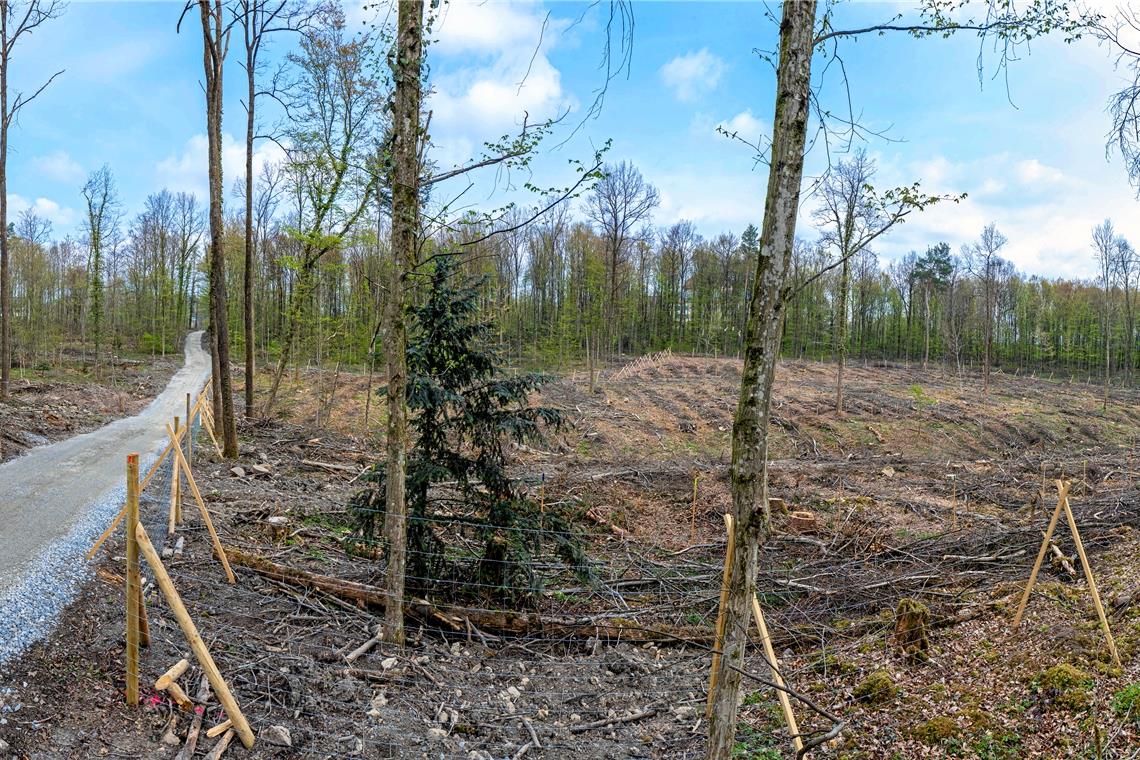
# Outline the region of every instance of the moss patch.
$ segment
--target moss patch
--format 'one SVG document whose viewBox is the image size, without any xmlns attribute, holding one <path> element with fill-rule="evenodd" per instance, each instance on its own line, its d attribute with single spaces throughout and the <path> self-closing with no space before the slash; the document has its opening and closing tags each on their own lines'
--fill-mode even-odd
<svg viewBox="0 0 1140 760">
<path fill-rule="evenodd" d="M 959 730 L 955 720 L 945 716 L 940 716 L 931 719 L 914 727 L 911 732 L 916 739 L 930 745 L 939 745 L 956 736 Z"/>
<path fill-rule="evenodd" d="M 890 675 L 886 670 L 879 669 L 873 672 L 855 687 L 853 694 L 856 700 L 871 705 L 877 705 L 882 704 L 892 699 L 896 696 L 898 689 Z"/>
</svg>

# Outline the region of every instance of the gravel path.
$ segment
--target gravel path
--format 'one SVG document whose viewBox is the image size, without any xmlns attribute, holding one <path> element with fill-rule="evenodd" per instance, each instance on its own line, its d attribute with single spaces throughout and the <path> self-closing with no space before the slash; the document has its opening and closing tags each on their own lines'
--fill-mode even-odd
<svg viewBox="0 0 1140 760">
<path fill-rule="evenodd" d="M 58 612 L 71 601 L 90 570 L 83 555 L 120 508 L 125 498 L 125 458 L 128 453 L 139 452 L 143 473 L 166 442 L 165 424 L 176 415 L 185 416 L 185 394 L 198 392 L 210 373 L 210 357 L 201 347 L 201 331 L 188 335 L 185 365 L 174 376 L 164 391 L 137 416 L 121 419 L 95 431 L 37 449 L 0 466 L 0 664 L 50 632 Z"/>
</svg>

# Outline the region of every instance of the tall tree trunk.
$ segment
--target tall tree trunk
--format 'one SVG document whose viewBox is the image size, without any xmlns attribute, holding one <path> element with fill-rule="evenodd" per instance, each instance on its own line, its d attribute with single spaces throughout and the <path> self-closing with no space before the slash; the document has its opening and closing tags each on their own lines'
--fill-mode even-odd
<svg viewBox="0 0 1140 760">
<path fill-rule="evenodd" d="M 384 530 L 388 545 L 384 638 L 388 643 L 402 644 L 404 639 L 403 608 L 405 581 L 407 526 L 405 483 L 408 435 L 406 394 L 407 380 L 406 280 L 417 261 L 416 245 L 419 204 L 419 166 L 420 110 L 423 43 L 423 0 L 401 0 L 398 4 L 398 28 L 393 70 L 395 88 L 393 108 L 391 185 L 392 191 L 391 247 L 393 259 L 387 314 L 388 322 L 386 346 L 388 377 L 387 409 L 388 413 L 387 437 L 386 504 Z"/>
<path fill-rule="evenodd" d="M 841 415 L 843 411 L 843 379 L 847 349 L 847 309 L 848 293 L 850 286 L 850 256 L 844 250 L 835 320 L 835 348 L 837 364 L 836 398 L 835 409 L 837 415 Z"/>
<path fill-rule="evenodd" d="M 785 298 L 802 180 L 811 80 L 812 37 L 816 10 L 816 0 L 783 3 L 771 160 L 762 233 L 746 331 L 741 391 L 733 426 L 733 447 L 731 471 L 735 542 L 735 549 L 725 610 L 725 635 L 709 726 L 709 760 L 726 760 L 731 757 L 737 725 L 743 659 L 755 590 L 759 547 L 769 534 L 770 515 L 767 499 L 767 432 L 774 375 L 778 358 Z"/>
<path fill-rule="evenodd" d="M 256 51 L 250 34 L 257 34 L 258 14 L 260 7 L 255 5 L 245 12 L 254 14 L 253 18 L 246 18 L 244 26 L 246 37 L 247 109 L 245 171 L 244 269 L 243 280 L 244 342 L 245 355 L 244 416 L 250 420 L 254 415 L 254 353 L 255 335 L 253 293 L 254 247 L 253 220 L 253 197 L 254 191 L 253 158 L 255 127 L 256 77 Z"/>
<path fill-rule="evenodd" d="M 8 70 L 10 54 L 8 32 L 8 9 L 6 5 L 0 6 L 0 100 L 0 400 L 8 400 L 10 391 L 10 377 L 12 360 L 11 347 L 11 284 L 7 208 L 7 153 L 9 118 L 8 101 Z"/>
<path fill-rule="evenodd" d="M 931 321 L 929 299 L 929 285 L 924 290 L 924 347 L 923 370 L 927 369 L 929 358 Z"/>
<path fill-rule="evenodd" d="M 210 212 L 210 317 L 213 330 L 218 372 L 216 387 L 218 396 L 215 400 L 215 407 L 219 413 L 216 420 L 220 427 L 224 458 L 235 459 L 238 454 L 231 376 L 227 313 L 227 302 L 224 252 L 223 183 L 221 156 L 222 143 L 223 63 L 226 50 L 228 32 L 224 31 L 222 0 L 199 0 L 203 33 L 207 116 Z"/>
<path fill-rule="evenodd" d="M 252 217 L 253 211 L 253 150 L 255 119 L 254 105 L 255 91 L 254 69 L 251 61 L 248 70 L 248 106 L 246 140 L 246 165 L 245 229 L 243 298 L 244 320 L 245 359 L 244 414 L 247 419 L 254 417 L 254 345 L 255 337 L 253 299 L 254 242 Z"/>
</svg>

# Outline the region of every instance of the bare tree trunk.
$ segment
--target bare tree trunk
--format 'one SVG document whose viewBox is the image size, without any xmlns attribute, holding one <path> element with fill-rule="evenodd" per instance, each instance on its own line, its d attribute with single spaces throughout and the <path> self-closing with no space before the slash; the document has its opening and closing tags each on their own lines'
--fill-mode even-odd
<svg viewBox="0 0 1140 760">
<path fill-rule="evenodd" d="M 924 371 L 928 368 L 930 341 L 930 329 L 931 323 L 929 307 L 929 285 L 924 290 L 924 348 L 923 369 Z"/>
<path fill-rule="evenodd" d="M 389 294 L 386 348 L 388 373 L 388 404 L 385 533 L 388 544 L 384 638 L 389 643 L 402 644 L 404 640 L 403 611 L 406 560 L 407 514 L 405 487 L 407 445 L 408 441 L 406 392 L 407 382 L 406 280 L 416 263 L 419 201 L 419 164 L 420 110 L 423 43 L 423 0 L 401 0 L 398 4 L 398 25 L 396 47 L 392 65 L 395 88 L 393 108 L 391 185 L 392 201 L 391 248 L 394 259 Z"/>
<path fill-rule="evenodd" d="M 229 38 L 222 18 L 223 8 L 221 0 L 198 0 L 203 32 L 207 114 L 210 206 L 209 213 L 210 237 L 210 315 L 214 338 L 217 373 L 215 408 L 221 413 L 216 417 L 222 439 L 223 457 L 230 459 L 237 458 L 238 452 L 232 393 L 227 315 L 227 302 L 224 253 L 223 248 L 224 227 L 222 194 L 223 182 L 221 159 L 222 90 L 223 63 Z"/>
<path fill-rule="evenodd" d="M 247 109 L 245 171 L 246 175 L 245 200 L 243 297 L 245 366 L 244 401 L 245 405 L 244 414 L 247 419 L 254 417 L 254 351 L 255 335 L 253 293 L 254 247 L 253 220 L 253 198 L 254 190 L 253 157 L 255 126 L 256 73 L 255 49 L 249 38 L 255 31 L 256 19 L 246 19 L 247 79 Z M 255 7 L 246 12 L 258 13 Z"/>
<path fill-rule="evenodd" d="M 835 319 L 835 347 L 837 363 L 836 403 L 835 410 L 837 415 L 843 415 L 843 379 L 847 349 L 847 324 L 848 292 L 850 285 L 850 258 L 847 252 L 843 252 L 843 261 L 842 265 Z"/>
<path fill-rule="evenodd" d="M 770 518 L 767 500 L 767 431 L 775 369 L 777 362 L 802 177 L 811 80 L 810 75 L 816 0 L 783 3 L 771 161 L 762 234 L 748 316 L 740 397 L 733 425 L 733 449 L 731 471 L 735 541 L 736 545 L 725 608 L 725 636 L 710 719 L 708 757 L 712 760 L 727 760 L 732 754 L 737 724 L 743 659 L 755 587 L 759 546 L 768 537 Z"/>
<path fill-rule="evenodd" d="M 9 116 L 8 103 L 8 68 L 10 53 L 8 46 L 8 7 L 0 6 L 0 48 L 0 400 L 8 400 L 10 391 L 10 377 L 12 360 L 11 347 L 11 282 L 7 212 L 7 155 Z"/>
</svg>

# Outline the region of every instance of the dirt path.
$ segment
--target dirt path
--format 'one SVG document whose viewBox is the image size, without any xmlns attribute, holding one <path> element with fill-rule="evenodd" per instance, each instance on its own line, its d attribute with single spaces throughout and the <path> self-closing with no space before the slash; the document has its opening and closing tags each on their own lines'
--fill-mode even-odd
<svg viewBox="0 0 1140 760">
<path fill-rule="evenodd" d="M 114 500 L 123 488 L 124 459 L 129 452 L 140 452 L 144 464 L 164 442 L 164 424 L 185 408 L 185 394 L 199 391 L 210 371 L 209 354 L 201 348 L 201 331 L 187 337 L 185 365 L 175 374 L 164 391 L 137 416 L 121 419 L 92 432 L 32 450 L 25 455 L 0 466 L 0 609 L 4 609 L 3 599 L 35 569 L 36 561 L 60 540 L 77 533 L 76 528 L 91 511 Z M 70 545 L 59 559 L 82 567 L 82 548 Z"/>
</svg>

